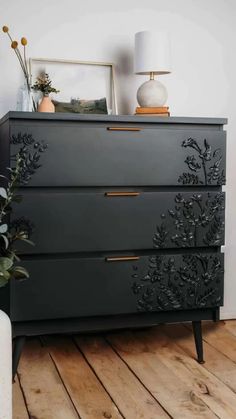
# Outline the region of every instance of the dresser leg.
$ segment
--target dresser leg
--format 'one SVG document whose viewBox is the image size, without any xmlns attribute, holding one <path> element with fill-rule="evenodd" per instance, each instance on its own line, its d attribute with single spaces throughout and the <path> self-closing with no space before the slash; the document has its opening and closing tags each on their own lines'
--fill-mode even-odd
<svg viewBox="0 0 236 419">
<path fill-rule="evenodd" d="M 14 340 L 13 352 L 12 365 L 12 374 L 13 382 L 17 371 L 17 370 L 20 358 L 25 342 L 26 339 L 25 336 L 20 336 L 22 337 L 16 337 Z"/>
<path fill-rule="evenodd" d="M 202 322 L 200 321 L 193 321 L 192 324 L 195 342 L 196 349 L 197 355 L 197 361 L 201 364 L 203 364 L 205 362 L 203 356 L 203 349 L 202 330 Z"/>
<path fill-rule="evenodd" d="M 213 313 L 213 320 L 214 322 L 218 322 L 220 319 L 220 312 L 219 308 L 216 308 Z"/>
</svg>

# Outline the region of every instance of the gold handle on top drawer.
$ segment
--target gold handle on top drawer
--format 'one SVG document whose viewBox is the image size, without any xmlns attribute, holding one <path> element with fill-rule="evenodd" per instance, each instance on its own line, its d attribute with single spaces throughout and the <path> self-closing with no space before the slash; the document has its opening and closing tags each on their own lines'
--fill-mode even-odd
<svg viewBox="0 0 236 419">
<path fill-rule="evenodd" d="M 131 261 L 136 261 L 140 259 L 140 257 L 136 256 L 119 256 L 117 257 L 107 257 L 106 260 L 105 258 L 106 262 L 114 262 Z"/>
<path fill-rule="evenodd" d="M 137 131 L 135 132 L 141 131 L 141 128 L 133 127 L 107 127 L 107 130 L 112 131 Z"/>
<path fill-rule="evenodd" d="M 117 191 L 119 192 L 105 192 L 105 196 L 108 197 L 135 197 L 140 195 L 140 192 L 119 191 L 121 192 Z"/>
</svg>

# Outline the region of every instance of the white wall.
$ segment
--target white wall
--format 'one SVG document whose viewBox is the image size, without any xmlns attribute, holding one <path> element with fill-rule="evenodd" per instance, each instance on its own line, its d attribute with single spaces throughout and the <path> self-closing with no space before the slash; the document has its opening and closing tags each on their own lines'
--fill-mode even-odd
<svg viewBox="0 0 236 419">
<path fill-rule="evenodd" d="M 236 265 L 236 198 L 235 190 L 236 178 L 235 154 L 236 150 L 236 117 L 235 113 L 236 81 L 236 54 L 234 46 L 236 37 L 236 2 L 232 0 L 150 0 L 146 2 L 142 0 L 113 1 L 109 0 L 90 1 L 78 0 L 42 0 L 38 1 L 26 0 L 0 0 L 0 25 L 5 24 L 9 26 L 14 37 L 26 36 L 29 41 L 29 55 L 33 57 L 44 57 L 99 61 L 113 61 L 116 66 L 119 112 L 125 114 L 133 112 L 136 105 L 135 94 L 137 87 L 144 79 L 134 75 L 132 66 L 134 33 L 140 30 L 151 29 L 169 30 L 172 42 L 173 73 L 162 78 L 170 92 L 168 102 L 172 115 L 181 116 L 196 116 L 229 117 L 229 123 L 227 127 L 228 137 L 228 166 L 226 236 L 226 269 L 225 306 L 222 312 L 224 317 L 236 317 L 236 283 L 235 279 Z M 16 92 L 21 82 L 20 69 L 13 52 L 9 47 L 6 35 L 2 33 L 0 37 L 0 115 L 15 107 Z"/>
</svg>

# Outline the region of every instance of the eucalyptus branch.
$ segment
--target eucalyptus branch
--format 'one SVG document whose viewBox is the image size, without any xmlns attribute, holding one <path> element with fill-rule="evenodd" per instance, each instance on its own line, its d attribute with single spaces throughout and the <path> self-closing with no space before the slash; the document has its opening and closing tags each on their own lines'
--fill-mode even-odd
<svg viewBox="0 0 236 419">
<path fill-rule="evenodd" d="M 0 287 L 5 286 L 12 278 L 17 279 L 24 279 L 29 278 L 29 274 L 25 268 L 15 263 L 21 261 L 17 255 L 18 250 L 15 244 L 18 242 L 26 242 L 27 244 L 34 245 L 30 238 L 35 226 L 29 219 L 22 217 L 10 221 L 10 216 L 13 210 L 12 206 L 13 202 L 20 202 L 20 197 L 16 191 L 21 183 L 28 183 L 32 176 L 40 166 L 39 161 L 40 155 L 48 146 L 44 144 L 35 142 L 31 135 L 18 133 L 17 138 L 17 144 L 23 144 L 18 152 L 12 156 L 11 161 L 13 160 L 14 167 L 8 169 L 10 173 L 8 177 L 0 175 L 1 178 L 7 179 L 7 185 L 0 188 Z M 35 153 L 36 143 L 39 148 Z M 33 150 L 29 149 L 33 143 Z M 14 141 L 14 134 L 11 139 Z"/>
<path fill-rule="evenodd" d="M 2 204 L 0 210 L 0 221 L 1 223 L 4 216 L 5 216 L 6 212 L 5 212 L 11 203 L 14 197 L 14 192 L 19 182 L 20 168 L 21 168 L 22 158 L 17 153 L 16 158 L 16 167 L 13 169 L 9 169 L 11 170 L 11 174 L 10 179 L 7 186 L 7 197 Z"/>
</svg>

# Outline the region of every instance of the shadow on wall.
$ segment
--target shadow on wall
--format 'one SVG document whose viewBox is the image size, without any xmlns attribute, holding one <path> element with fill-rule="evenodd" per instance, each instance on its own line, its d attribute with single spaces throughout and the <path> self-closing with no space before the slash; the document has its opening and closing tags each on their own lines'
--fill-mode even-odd
<svg viewBox="0 0 236 419">
<path fill-rule="evenodd" d="M 116 50 L 116 54 L 115 73 L 116 81 L 119 80 L 119 86 L 116 86 L 117 97 L 118 101 L 118 107 L 119 113 L 124 114 L 133 114 L 134 110 L 131 104 L 131 97 L 136 94 L 131 87 L 133 82 L 134 73 L 133 66 L 133 50 L 130 48 L 126 48 L 124 47 Z M 124 86 L 121 90 L 120 86 Z"/>
</svg>

